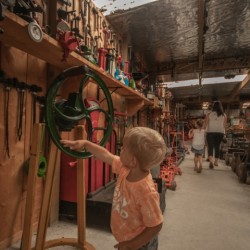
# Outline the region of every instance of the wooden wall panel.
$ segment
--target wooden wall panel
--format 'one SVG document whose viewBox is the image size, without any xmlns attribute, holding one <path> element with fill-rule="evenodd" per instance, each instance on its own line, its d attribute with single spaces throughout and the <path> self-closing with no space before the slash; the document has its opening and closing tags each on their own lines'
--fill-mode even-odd
<svg viewBox="0 0 250 250">
<path fill-rule="evenodd" d="M 20 207 L 20 201 L 23 206 L 22 199 L 24 174 L 22 170 L 22 165 L 24 161 L 24 155 L 23 151 L 24 145 L 24 135 L 20 142 L 17 138 L 17 128 L 16 123 L 17 119 L 17 91 L 12 88 L 9 93 L 9 111 L 8 115 L 9 127 L 8 129 L 10 153 L 10 157 L 7 156 L 6 152 L 6 148 L 4 144 L 5 135 L 6 131 L 4 126 L 5 112 L 3 109 L 3 119 L 0 120 L 3 137 L 0 143 L 3 150 L 1 156 L 2 164 L 0 174 L 0 198 L 1 202 L 0 209 L 0 225 L 0 234 L 0 242 L 21 230 L 22 226 L 21 218 L 22 218 L 23 207 Z M 27 61 L 27 55 L 19 51 L 18 55 L 16 50 L 7 46 L 1 46 L 1 67 L 4 71 L 7 77 L 18 77 L 20 81 L 24 81 L 26 76 L 26 66 L 25 62 Z M 1 93 L 3 97 L 5 96 L 4 88 L 1 88 Z M 1 106 L 3 107 L 4 98 L 1 101 Z"/>
<path fill-rule="evenodd" d="M 4 125 L 5 111 L 1 108 L 0 115 L 0 135 L 1 133 L 0 150 L 1 158 L 0 173 L 0 246 L 11 243 L 9 242 L 15 234 L 20 236 L 22 229 L 25 204 L 27 175 L 24 170 L 24 162 L 29 158 L 30 142 L 30 136 L 32 128 L 31 113 L 32 94 L 26 89 L 24 99 L 25 103 L 24 104 L 22 124 L 23 128 L 20 142 L 17 137 L 17 124 L 18 102 L 18 93 L 16 89 L 12 88 L 9 93 L 10 98 L 9 103 L 9 111 L 8 115 L 9 127 L 9 136 L 10 158 L 6 154 L 6 148 L 4 142 L 5 134 L 6 130 Z M 5 73 L 5 78 L 11 78 L 16 77 L 18 81 L 22 81 L 30 85 L 35 84 L 43 87 L 44 93 L 46 90 L 46 63 L 21 51 L 3 44 L 1 47 L 1 68 Z M 42 192 L 42 182 L 40 179 L 37 184 L 37 193 L 35 203 L 34 223 L 37 223 Z M 0 89 L 0 106 L 4 107 L 4 100 L 5 92 L 3 86 Z M 39 116 L 39 108 L 37 105 L 37 116 Z"/>
</svg>

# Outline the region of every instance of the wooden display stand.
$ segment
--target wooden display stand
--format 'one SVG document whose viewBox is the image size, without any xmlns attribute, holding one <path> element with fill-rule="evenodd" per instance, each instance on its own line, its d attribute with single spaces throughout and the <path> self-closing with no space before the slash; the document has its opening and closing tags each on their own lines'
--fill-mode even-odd
<svg viewBox="0 0 250 250">
<path fill-rule="evenodd" d="M 78 239 L 70 238 L 63 238 L 50 240 L 46 242 L 46 235 L 49 218 L 50 207 L 51 203 L 52 191 L 55 178 L 56 168 L 58 164 L 56 164 L 56 160 L 60 151 L 52 141 L 51 142 L 48 165 L 44 190 L 39 222 L 37 235 L 35 247 L 31 249 L 40 250 L 47 249 L 53 247 L 67 245 L 76 247 L 80 249 L 91 250 L 95 250 L 95 248 L 90 244 L 86 242 L 86 237 L 85 233 L 86 229 L 86 224 L 85 193 L 85 179 L 84 160 L 80 159 L 78 160 L 77 169 L 77 215 L 78 235 Z M 24 227 L 23 242 L 28 242 L 22 245 L 22 250 L 30 250 L 31 240 L 31 228 L 30 224 Z M 77 135 L 82 135 L 77 138 L 82 138 L 84 131 L 84 127 L 77 127 Z M 31 209 L 28 209 L 25 213 L 27 221 L 32 220 L 30 215 Z M 27 205 L 30 204 L 30 200 L 27 200 Z M 33 177 L 37 174 L 35 173 Z"/>
</svg>

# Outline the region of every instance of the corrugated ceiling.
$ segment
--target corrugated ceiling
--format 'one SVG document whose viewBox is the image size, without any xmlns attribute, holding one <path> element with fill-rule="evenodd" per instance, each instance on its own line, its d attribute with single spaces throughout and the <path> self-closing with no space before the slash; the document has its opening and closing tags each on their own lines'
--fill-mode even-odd
<svg viewBox="0 0 250 250">
<path fill-rule="evenodd" d="M 107 1 L 95 0 L 94 3 L 98 4 L 99 9 L 102 7 L 108 9 L 104 13 L 114 28 L 124 35 L 129 37 L 134 56 L 144 62 L 143 69 L 148 74 L 155 75 L 162 81 L 175 81 L 189 79 L 198 79 L 200 75 L 202 78 L 229 75 L 245 74 L 249 71 L 250 65 L 250 0 L 165 0 L 151 1 L 127 0 L 113 0 Z M 220 97 L 227 96 L 240 84 L 236 82 L 229 85 L 224 85 L 225 88 L 213 86 L 207 87 L 193 92 L 200 97 L 209 93 Z M 175 92 L 176 96 L 181 100 L 182 92 Z M 250 95 L 249 91 L 245 91 L 245 95 Z M 248 88 L 249 83 L 243 86 Z M 140 6 L 135 7 L 135 4 Z"/>
</svg>

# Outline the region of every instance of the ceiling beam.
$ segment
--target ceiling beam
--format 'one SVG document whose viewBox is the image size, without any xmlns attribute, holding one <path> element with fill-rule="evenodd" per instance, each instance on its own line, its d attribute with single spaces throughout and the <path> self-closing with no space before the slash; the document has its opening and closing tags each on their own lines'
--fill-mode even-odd
<svg viewBox="0 0 250 250">
<path fill-rule="evenodd" d="M 198 75 L 199 83 L 200 88 L 202 85 L 202 75 L 203 71 L 204 53 L 204 41 L 205 23 L 205 0 L 199 0 L 198 15 L 198 59 L 199 71 Z"/>
<path fill-rule="evenodd" d="M 244 78 L 242 82 L 241 82 L 237 85 L 235 87 L 231 92 L 228 99 L 230 101 L 234 100 L 236 96 L 238 96 L 240 92 L 246 85 L 250 83 L 250 73 L 248 73 L 248 75 Z"/>
<path fill-rule="evenodd" d="M 240 100 L 237 96 L 235 99 L 231 100 L 227 97 L 226 97 L 219 96 L 216 98 L 212 96 L 198 96 L 200 95 L 189 97 L 188 96 L 182 97 L 184 96 L 178 97 L 174 95 L 174 100 L 177 102 L 182 102 L 184 104 L 198 104 L 204 102 L 212 102 L 218 99 L 223 103 L 239 103 L 240 101 Z"/>
<path fill-rule="evenodd" d="M 198 61 L 199 75 L 199 79 L 201 79 L 202 75 L 203 68 L 204 54 L 204 40 L 205 22 L 205 0 L 199 0 L 198 15 Z"/>
<path fill-rule="evenodd" d="M 250 56 L 244 56 L 246 57 L 230 58 L 224 58 L 216 59 L 204 60 L 203 63 L 203 72 L 216 71 L 224 71 L 228 70 L 245 69 L 250 68 Z M 174 64 L 171 62 L 159 65 L 157 69 L 157 74 L 160 75 L 165 75 L 178 74 L 199 72 L 199 63 L 197 60 L 187 61 L 184 60 L 179 62 L 178 61 Z"/>
</svg>

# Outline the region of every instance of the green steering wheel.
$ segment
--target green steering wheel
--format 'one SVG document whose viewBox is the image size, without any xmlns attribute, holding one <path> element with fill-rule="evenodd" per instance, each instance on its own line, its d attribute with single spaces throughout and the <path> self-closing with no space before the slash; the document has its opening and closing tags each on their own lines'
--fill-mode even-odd
<svg viewBox="0 0 250 250">
<path fill-rule="evenodd" d="M 107 142 L 112 132 L 114 117 L 113 105 L 110 93 L 103 80 L 94 72 L 86 66 L 77 66 L 64 70 L 52 83 L 47 93 L 46 100 L 45 114 L 46 118 L 46 124 L 52 139 L 56 146 L 65 153 L 76 158 L 88 158 L 92 156 L 91 153 L 84 151 L 75 151 L 65 147 L 60 142 L 61 138 L 60 133 L 62 131 L 71 131 L 81 120 L 85 120 L 87 125 L 86 127 L 87 139 L 91 140 L 94 129 L 93 128 L 91 118 L 91 112 L 97 111 L 104 114 L 105 118 L 105 124 L 103 136 L 98 145 L 104 146 Z M 96 83 L 99 89 L 103 91 L 107 105 L 106 106 L 107 111 L 98 106 L 91 106 L 87 105 L 86 99 L 83 94 L 84 87 L 90 82 L 89 81 Z M 63 83 L 68 84 L 68 81 L 72 79 L 72 77 L 81 77 L 80 88 L 79 86 L 78 92 L 70 93 L 67 100 L 58 98 L 58 92 Z"/>
</svg>

